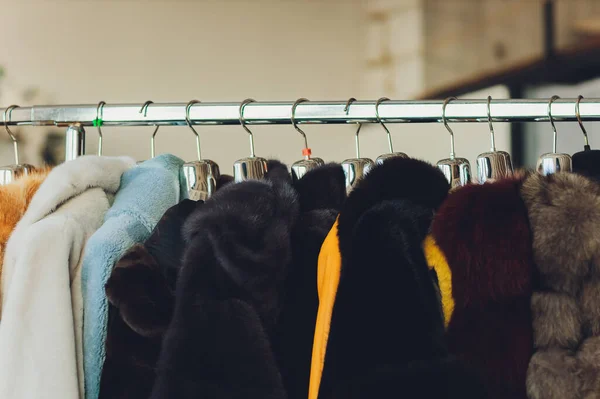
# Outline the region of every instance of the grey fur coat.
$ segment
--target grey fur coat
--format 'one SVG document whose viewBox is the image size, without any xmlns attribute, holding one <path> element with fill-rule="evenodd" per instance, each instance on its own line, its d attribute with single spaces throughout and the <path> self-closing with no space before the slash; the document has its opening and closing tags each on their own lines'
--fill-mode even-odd
<svg viewBox="0 0 600 399">
<path fill-rule="evenodd" d="M 600 398 L 600 185 L 576 174 L 561 173 L 548 176 L 530 175 L 523 184 L 522 196 L 528 208 L 529 219 L 533 236 L 533 252 L 538 275 L 536 287 L 532 299 L 532 310 L 535 352 L 530 361 L 527 379 L 527 392 L 530 399 L 587 399 Z"/>
</svg>

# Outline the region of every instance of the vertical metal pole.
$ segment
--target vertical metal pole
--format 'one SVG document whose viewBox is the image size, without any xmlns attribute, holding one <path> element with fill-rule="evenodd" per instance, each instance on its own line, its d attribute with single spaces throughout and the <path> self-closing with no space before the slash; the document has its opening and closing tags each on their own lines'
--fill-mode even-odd
<svg viewBox="0 0 600 399">
<path fill-rule="evenodd" d="M 524 123 L 518 122 L 514 122 L 510 124 L 511 151 L 511 157 L 513 161 L 514 168 L 516 169 L 525 165 L 525 155 L 528 149 L 526 146 Z M 509 96 L 511 99 L 523 97 L 524 92 L 524 87 L 520 84 L 509 86 Z"/>
<path fill-rule="evenodd" d="M 68 127 L 65 138 L 66 142 L 65 151 L 65 160 L 68 161 L 73 160 L 78 157 L 85 154 L 85 131 L 83 127 L 79 122 Z"/>
</svg>

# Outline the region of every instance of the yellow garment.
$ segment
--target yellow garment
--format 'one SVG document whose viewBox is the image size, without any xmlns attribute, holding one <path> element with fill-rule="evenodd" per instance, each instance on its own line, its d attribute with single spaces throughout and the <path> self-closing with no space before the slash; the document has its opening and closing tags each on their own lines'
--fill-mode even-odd
<svg viewBox="0 0 600 399">
<path fill-rule="evenodd" d="M 427 263 L 430 269 L 434 269 L 437 275 L 442 299 L 442 305 L 444 316 L 445 326 L 448 326 L 452 316 L 455 306 L 455 302 L 452 293 L 452 276 L 451 271 L 445 256 L 431 235 L 428 235 L 424 242 L 423 248 Z"/>
<path fill-rule="evenodd" d="M 339 247 L 338 230 L 338 221 L 337 218 L 335 222 L 323 243 L 318 257 L 317 285 L 319 300 L 319 304 L 314 336 L 310 375 L 309 386 L 309 399 L 317 399 L 322 375 L 333 309 L 340 278 L 342 260 Z"/>
</svg>

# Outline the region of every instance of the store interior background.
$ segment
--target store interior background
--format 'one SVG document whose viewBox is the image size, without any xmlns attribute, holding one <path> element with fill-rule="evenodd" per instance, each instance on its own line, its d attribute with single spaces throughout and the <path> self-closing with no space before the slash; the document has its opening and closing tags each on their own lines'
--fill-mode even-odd
<svg viewBox="0 0 600 399">
<path fill-rule="evenodd" d="M 303 96 L 311 100 L 374 100 L 383 96 L 395 99 L 441 98 L 455 86 L 460 98 L 510 98 L 511 88 L 500 78 L 490 80 L 490 85 L 466 93 L 461 83 L 515 68 L 544 56 L 545 43 L 543 7 L 546 0 L 174 0 L 58 0 L 50 2 L 42 0 L 2 1 L 3 20 L 0 33 L 4 39 L 0 56 L 0 104 L 7 105 L 106 103 L 185 102 L 191 100 L 240 102 L 248 97 L 264 101 L 294 100 Z M 600 37 L 600 0 L 554 0 L 553 42 L 558 52 Z M 396 150 L 433 162 L 449 156 L 449 136 L 442 124 L 389 124 Z M 247 134 L 238 126 L 199 126 L 204 156 L 218 162 L 226 174 L 235 160 L 248 155 Z M 315 155 L 334 162 L 354 157 L 354 125 L 302 125 Z M 63 128 L 18 127 L 22 160 L 39 166 L 46 160 L 60 162 L 64 155 Z M 257 156 L 275 157 L 289 163 L 301 158 L 302 138 L 291 126 L 253 126 Z M 152 127 L 105 127 L 104 132 L 104 155 L 130 155 L 140 160 L 149 158 Z M 547 98 L 555 94 L 566 97 L 600 97 L 600 80 L 582 73 L 583 81 L 522 83 L 522 97 Z M 474 161 L 478 154 L 490 150 L 488 124 L 453 123 L 457 155 Z M 170 152 L 188 161 L 195 158 L 194 138 L 187 127 L 162 127 L 157 134 L 157 153 Z M 533 166 L 538 155 L 552 150 L 552 131 L 548 122 L 524 125 L 523 165 Z M 361 155 L 373 158 L 388 151 L 386 137 L 381 126 L 369 125 L 361 132 Z M 558 123 L 559 152 L 573 153 L 583 148 L 583 140 L 577 123 Z M 503 123 L 495 123 L 497 149 L 512 150 L 511 127 Z M 13 164 L 12 145 L 0 129 L 0 164 Z M 86 153 L 95 153 L 98 138 L 95 128 L 88 128 Z M 595 123 L 587 123 L 591 146 L 600 149 L 600 135 Z"/>
</svg>

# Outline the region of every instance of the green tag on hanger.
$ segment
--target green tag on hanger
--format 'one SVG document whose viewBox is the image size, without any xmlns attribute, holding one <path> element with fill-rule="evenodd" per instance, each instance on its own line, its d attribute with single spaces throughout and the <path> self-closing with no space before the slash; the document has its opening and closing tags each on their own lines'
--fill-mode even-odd
<svg viewBox="0 0 600 399">
<path fill-rule="evenodd" d="M 103 120 L 99 118 L 97 118 L 93 120 L 93 126 L 96 127 L 101 127 L 103 124 Z"/>
</svg>

